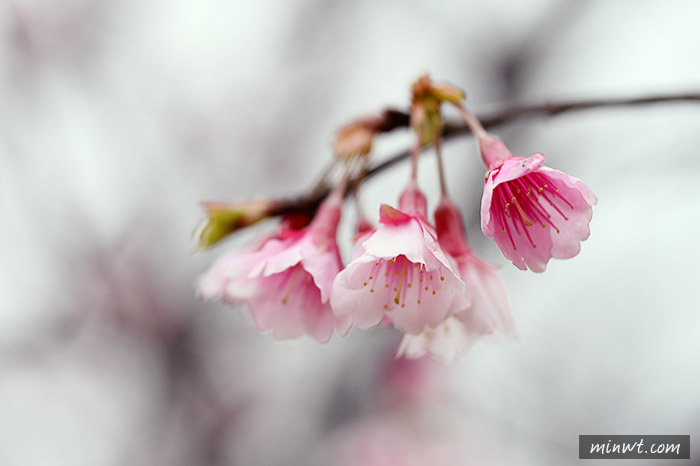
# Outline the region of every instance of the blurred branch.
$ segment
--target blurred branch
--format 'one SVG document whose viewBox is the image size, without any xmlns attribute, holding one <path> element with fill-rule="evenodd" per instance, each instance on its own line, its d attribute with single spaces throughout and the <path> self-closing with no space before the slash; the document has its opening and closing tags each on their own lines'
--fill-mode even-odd
<svg viewBox="0 0 700 466">
<path fill-rule="evenodd" d="M 485 128 L 492 128 L 522 117 L 547 116 L 554 116 L 569 112 L 608 107 L 621 107 L 678 102 L 700 102 L 700 93 L 679 93 L 675 94 L 656 95 L 632 98 L 617 98 L 561 101 L 510 107 L 490 114 L 478 116 Z M 268 212 L 269 217 L 297 213 L 312 213 L 329 193 L 330 186 L 317 186 L 304 194 L 291 198 L 271 200 L 272 207 Z M 375 118 L 377 132 L 388 132 L 409 126 L 409 114 L 400 110 L 388 109 Z M 369 168 L 366 173 L 364 179 L 374 176 L 410 157 L 410 150 L 404 150 Z M 469 130 L 463 123 L 447 123 L 444 128 L 443 139 L 447 140 L 469 134 Z M 347 194 L 351 193 L 354 186 L 358 186 L 357 179 L 349 183 Z"/>
<path fill-rule="evenodd" d="M 492 128 L 522 117 L 547 116 L 555 116 L 563 113 L 598 108 L 644 105 L 660 103 L 683 102 L 700 102 L 700 93 L 684 93 L 632 98 L 620 98 L 565 101 L 518 106 L 502 110 L 492 114 L 478 117 L 485 128 Z M 393 156 L 369 169 L 366 178 L 373 176 L 410 157 L 410 149 Z M 462 123 L 446 125 L 443 134 L 443 139 L 447 140 L 470 133 L 469 129 Z M 392 122 L 397 123 L 402 120 L 396 114 L 403 113 L 405 120 L 404 126 L 408 126 L 408 115 L 409 114 L 392 110 Z M 388 130 L 399 128 L 395 126 Z"/>
</svg>

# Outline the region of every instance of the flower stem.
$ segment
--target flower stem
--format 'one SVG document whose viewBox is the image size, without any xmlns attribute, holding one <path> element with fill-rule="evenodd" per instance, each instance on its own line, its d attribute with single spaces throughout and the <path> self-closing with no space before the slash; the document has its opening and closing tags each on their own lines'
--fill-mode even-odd
<svg viewBox="0 0 700 466">
<path fill-rule="evenodd" d="M 324 167 L 322 171 L 318 177 L 313 189 L 311 190 L 312 195 L 320 194 L 323 190 L 327 188 L 328 180 L 330 176 L 336 167 L 338 163 L 339 159 L 336 157 L 332 157 Z"/>
<path fill-rule="evenodd" d="M 418 160 L 421 149 L 421 145 L 419 141 L 411 151 L 411 180 L 417 183 Z"/>
<path fill-rule="evenodd" d="M 488 132 L 487 132 L 482 124 L 477 117 L 472 114 L 462 105 L 458 105 L 457 108 L 459 112 L 463 118 L 465 123 L 472 133 L 479 139 L 488 136 Z"/>
<path fill-rule="evenodd" d="M 358 171 L 358 175 L 352 180 L 352 189 L 354 205 L 355 205 L 356 216 L 359 222 L 365 218 L 364 212 L 362 208 L 360 196 L 360 187 L 366 175 L 367 171 L 369 158 L 365 156 L 360 159 L 360 166 Z"/>
<path fill-rule="evenodd" d="M 438 171 L 441 193 L 443 197 L 447 197 L 446 179 L 444 169 L 444 165 L 442 156 L 441 145 L 441 140 L 438 136 L 435 141 L 434 145 L 435 145 L 436 158 L 438 167 Z"/>
<path fill-rule="evenodd" d="M 347 191 L 350 180 L 354 172 L 354 165 L 357 157 L 351 157 L 345 161 L 343 168 L 343 173 L 341 178 L 331 191 L 328 197 L 333 197 L 337 198 L 342 201 L 343 200 Z M 353 178 L 353 186 L 357 183 L 357 179 Z"/>
<path fill-rule="evenodd" d="M 573 112 L 616 107 L 636 107 L 646 105 L 678 103 L 700 104 L 700 92 L 677 92 L 677 93 L 627 97 L 565 100 L 507 107 L 482 117 L 483 124 L 473 116 L 469 121 L 474 124 L 474 128 L 464 126 L 460 124 L 446 124 L 441 139 L 449 140 L 465 136 L 472 132 L 478 136 L 477 131 L 483 135 L 478 128 L 499 126 L 517 119 L 540 116 L 551 117 Z M 270 207 L 268 217 L 287 215 L 292 213 L 313 211 L 326 196 L 330 190 L 326 182 L 330 173 L 339 161 L 334 158 L 324 169 L 324 173 L 313 189 L 298 195 L 285 198 L 269 199 Z M 420 147 L 401 151 L 366 169 L 362 175 L 363 182 L 393 167 L 408 158 L 417 159 Z M 393 109 L 384 111 L 382 123 L 377 132 L 385 133 L 409 126 L 410 117 L 408 113 Z M 466 122 L 469 116 L 465 117 L 464 109 L 458 108 Z M 346 196 L 352 190 L 346 190 Z M 417 173 L 415 166 L 413 170 Z"/>
</svg>

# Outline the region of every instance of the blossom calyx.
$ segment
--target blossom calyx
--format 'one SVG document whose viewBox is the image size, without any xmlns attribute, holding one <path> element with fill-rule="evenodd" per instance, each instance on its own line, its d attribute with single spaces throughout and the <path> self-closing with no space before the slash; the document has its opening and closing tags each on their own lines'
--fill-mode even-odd
<svg viewBox="0 0 700 466">
<path fill-rule="evenodd" d="M 198 249 L 205 250 L 215 245 L 234 232 L 252 225 L 270 216 L 272 212 L 272 202 L 265 200 L 254 200 L 243 203 L 206 202 L 202 203 L 207 217 L 202 223 L 198 230 Z"/>
<path fill-rule="evenodd" d="M 337 132 L 332 145 L 334 153 L 339 157 L 346 158 L 354 156 L 364 156 L 370 153 L 373 141 L 377 131 L 376 126 L 376 117 L 361 119 L 343 127 Z"/>
<path fill-rule="evenodd" d="M 433 144 L 440 136 L 444 128 L 444 124 L 440 112 L 441 103 L 448 102 L 458 106 L 465 97 L 464 92 L 457 88 L 448 84 L 434 84 L 428 75 L 423 75 L 412 84 L 412 103 L 410 119 L 410 125 L 418 135 L 422 144 Z"/>
</svg>

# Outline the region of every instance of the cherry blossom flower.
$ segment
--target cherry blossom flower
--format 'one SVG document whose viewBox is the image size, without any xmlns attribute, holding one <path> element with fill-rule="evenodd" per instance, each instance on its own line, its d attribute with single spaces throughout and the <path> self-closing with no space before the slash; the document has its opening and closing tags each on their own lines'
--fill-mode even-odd
<svg viewBox="0 0 700 466">
<path fill-rule="evenodd" d="M 199 294 L 206 299 L 220 298 L 229 303 L 241 302 L 247 304 L 258 331 L 270 331 L 276 339 L 292 339 L 307 333 L 321 343 L 329 341 L 334 331 L 342 335 L 346 334 L 350 326 L 349 318 L 335 316 L 329 307 L 329 301 L 333 280 L 342 267 L 336 239 L 336 233 L 342 202 L 342 197 L 332 194 L 321 206 L 310 225 L 299 231 L 283 230 L 277 235 L 266 237 L 249 250 L 234 253 L 220 260 L 200 281 Z"/>
<path fill-rule="evenodd" d="M 456 295 L 464 291 L 464 284 L 454 270 L 448 258 L 438 244 L 434 229 L 425 221 L 425 198 L 413 181 L 400 197 L 400 211 L 382 203 L 380 210 L 380 228 L 359 238 L 354 248 L 352 262 L 335 278 L 331 301 L 332 307 L 336 314 L 343 316 L 348 315 L 354 324 L 365 329 L 375 326 L 387 318 L 396 326 L 407 333 L 419 334 L 427 326 L 436 326 L 445 318 Z"/>
<path fill-rule="evenodd" d="M 428 356 L 445 363 L 465 353 L 475 341 L 484 336 L 506 338 L 515 335 L 514 323 L 509 308 L 505 287 L 495 267 L 482 261 L 469 247 L 459 210 L 449 198 L 443 197 L 435 213 L 436 229 L 438 240 L 444 251 L 451 256 L 456 264 L 455 268 L 466 285 L 465 292 L 457 296 L 452 306 L 451 315 L 437 326 L 425 329 L 420 335 L 405 335 L 399 347 L 398 354 L 413 358 Z"/>
<path fill-rule="evenodd" d="M 546 159 L 542 153 L 536 153 L 526 158 L 512 155 L 501 141 L 493 135 L 480 137 L 482 156 L 489 169 L 486 175 L 481 207 L 481 224 L 483 233 L 494 240 L 505 256 L 519 269 L 543 272 L 549 259 L 553 257 L 564 259 L 576 256 L 580 251 L 580 242 L 588 238 L 593 205 L 597 203 L 597 198 L 581 180 L 543 165 Z"/>
</svg>

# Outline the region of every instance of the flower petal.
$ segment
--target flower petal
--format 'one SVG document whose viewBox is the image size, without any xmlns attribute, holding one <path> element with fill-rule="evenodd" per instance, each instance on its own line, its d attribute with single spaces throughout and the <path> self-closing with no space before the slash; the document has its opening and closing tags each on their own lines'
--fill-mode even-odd
<svg viewBox="0 0 700 466">
<path fill-rule="evenodd" d="M 415 335 L 405 334 L 398 348 L 397 355 L 415 359 L 427 356 L 440 362 L 446 364 L 458 357 L 465 354 L 474 341 L 470 331 L 462 322 L 453 316 L 447 319 L 435 327 L 424 330 L 421 334 Z"/>
<path fill-rule="evenodd" d="M 463 324 L 473 332 L 480 335 L 497 335 L 505 337 L 515 336 L 515 325 L 509 307 L 506 290 L 502 280 L 496 268 L 482 261 L 471 253 L 460 264 L 460 272 L 467 286 L 468 293 L 472 298 L 472 305 L 455 315 Z"/>
<path fill-rule="evenodd" d="M 367 329 L 377 325 L 381 322 L 385 311 L 383 307 L 385 299 L 382 293 L 375 292 L 373 288 L 368 288 L 365 284 L 376 258 L 369 255 L 363 255 L 352 262 L 335 277 L 330 303 L 334 313 L 339 316 L 349 316 L 354 324 L 361 328 Z"/>
<path fill-rule="evenodd" d="M 583 182 L 560 171 L 548 168 L 541 170 L 541 174 L 552 180 L 560 190 L 560 198 L 564 198 L 572 205 L 570 206 L 560 204 L 561 209 L 565 211 L 567 218 L 565 227 L 560 228 L 561 234 L 552 234 L 553 247 L 552 252 L 553 257 L 563 259 L 574 257 L 580 252 L 580 242 L 586 240 L 590 234 L 589 224 L 592 218 L 592 205 L 597 204 L 597 198 Z"/>
</svg>

